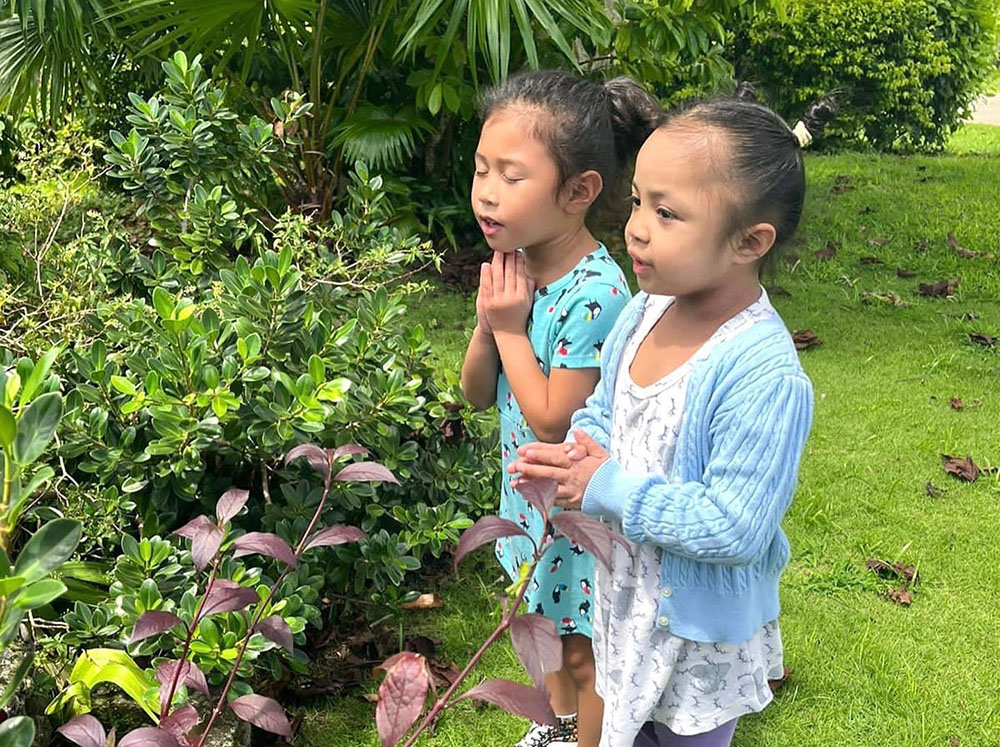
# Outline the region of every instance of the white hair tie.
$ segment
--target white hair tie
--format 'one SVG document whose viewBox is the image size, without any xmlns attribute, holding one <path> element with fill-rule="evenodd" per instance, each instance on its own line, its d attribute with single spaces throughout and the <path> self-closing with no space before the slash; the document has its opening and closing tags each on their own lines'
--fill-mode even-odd
<svg viewBox="0 0 1000 747">
<path fill-rule="evenodd" d="M 792 131 L 793 135 L 795 136 L 801 148 L 805 148 L 813 141 L 813 137 L 805 123 L 800 119 L 796 124 Z"/>
</svg>

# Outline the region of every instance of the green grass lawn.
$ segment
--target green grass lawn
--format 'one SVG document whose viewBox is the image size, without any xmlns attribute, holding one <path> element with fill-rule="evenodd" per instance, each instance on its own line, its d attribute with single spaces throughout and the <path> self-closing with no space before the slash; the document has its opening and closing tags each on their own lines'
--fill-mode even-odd
<svg viewBox="0 0 1000 747">
<path fill-rule="evenodd" d="M 969 332 L 1000 336 L 1000 161 L 1000 128 L 968 127 L 953 140 L 948 155 L 933 158 L 862 155 L 811 156 L 808 160 L 810 191 L 795 262 L 787 263 L 776 281 L 790 294 L 773 297 L 790 329 L 812 329 L 824 344 L 801 355 L 816 391 L 815 425 L 803 460 L 800 489 L 784 524 L 794 551 L 782 585 L 782 628 L 791 676 L 773 705 L 760 715 L 744 719 L 735 739 L 736 747 L 800 747 L 842 745 L 896 747 L 1000 745 L 1000 529 L 1000 482 L 988 472 L 970 486 L 943 473 L 940 453 L 970 454 L 980 466 L 1000 465 L 1000 349 L 972 344 Z M 444 610 L 406 618 L 414 629 L 444 640 L 445 655 L 462 664 L 498 619 L 499 569 L 487 560 L 443 590 Z M 376 746 L 372 706 L 357 696 L 317 703 L 307 712 L 299 744 L 327 747 Z M 484 710 L 461 704 L 421 744 L 455 747 L 507 746 L 521 736 L 524 723 L 494 709 Z M 457 371 L 473 312 L 472 300 L 442 292 L 420 307 L 442 370 Z M 865 567 L 869 557 L 915 564 L 921 576 L 910 607 L 897 606 L 883 596 L 889 586 Z M 489 653 L 478 676 L 521 676 L 512 652 L 504 645 Z M 961 277 L 953 299 L 931 299 L 916 294 L 917 284 Z M 946 242 L 949 233 L 979 257 L 963 259 Z M 812 255 L 832 241 L 840 244 L 835 257 L 825 262 Z M 928 481 L 948 492 L 936 500 L 924 492 Z M 962 411 L 950 407 L 951 397 L 963 398 Z M 833 193 L 838 178 L 852 189 Z M 898 268 L 916 273 L 911 279 L 897 277 Z M 882 263 L 862 264 L 862 257 L 876 257 Z"/>
</svg>

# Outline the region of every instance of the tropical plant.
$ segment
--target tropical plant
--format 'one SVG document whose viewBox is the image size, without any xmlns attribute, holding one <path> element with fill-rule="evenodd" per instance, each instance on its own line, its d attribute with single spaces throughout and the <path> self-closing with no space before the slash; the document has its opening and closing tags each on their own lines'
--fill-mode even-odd
<svg viewBox="0 0 1000 747">
<path fill-rule="evenodd" d="M 134 643 L 176 632 L 183 645 L 179 657 L 160 662 L 155 668 L 155 680 L 161 684 L 155 698 L 159 708 L 149 714 L 158 725 L 138 729 L 125 736 L 118 745 L 158 744 L 174 747 L 185 744 L 201 747 L 224 710 L 229 707 L 238 717 L 265 730 L 288 737 L 292 729 L 280 705 L 270 698 L 249 691 L 230 700 L 243 659 L 255 638 L 263 638 L 290 652 L 294 647 L 293 631 L 284 619 L 273 613 L 272 602 L 287 575 L 299 566 L 303 554 L 317 548 L 340 545 L 362 539 L 362 531 L 345 525 L 322 527 L 318 524 L 335 483 L 355 481 L 397 483 L 395 476 L 382 465 L 374 462 L 342 462 L 354 455 L 367 454 L 367 450 L 351 443 L 331 450 L 307 443 L 293 448 L 286 456 L 286 465 L 302 457 L 323 479 L 323 493 L 310 521 L 294 548 L 274 533 L 252 532 L 235 537 L 230 536 L 230 521 L 243 510 L 249 498 L 249 491 L 231 488 L 216 503 L 215 520 L 201 514 L 175 533 L 191 541 L 191 554 L 197 573 L 209 572 L 200 597 L 176 612 L 159 609 L 146 610 L 136 621 L 129 640 Z M 190 657 L 198 631 L 215 617 L 227 613 L 238 613 L 254 605 L 254 613 L 247 618 L 244 635 L 233 657 L 230 672 L 202 729 L 203 716 L 186 695 L 190 689 L 209 697 L 209 685 L 203 670 Z M 247 555 L 263 555 L 279 562 L 282 569 L 271 586 L 254 589 L 221 577 L 226 555 L 236 558 Z M 106 737 L 103 727 L 95 718 L 84 713 L 60 727 L 60 734 L 83 747 L 103 747 Z"/>
<path fill-rule="evenodd" d="M 484 516 L 462 535 L 454 557 L 455 568 L 472 551 L 503 537 L 528 536 L 534 547 L 532 558 L 521 565 L 519 578 L 507 588 L 502 602 L 503 618 L 444 693 L 438 698 L 432 687 L 433 680 L 427 661 L 421 654 L 403 650 L 378 666 L 386 673 L 378 691 L 375 724 L 383 747 L 394 747 L 405 739 L 403 747 L 410 747 L 434 724 L 449 705 L 465 699 L 473 699 L 498 706 L 514 714 L 545 724 L 557 724 L 545 686 L 545 675 L 562 669 L 562 645 L 553 621 L 538 613 L 517 614 L 538 564 L 553 544 L 547 538 L 562 536 L 593 553 L 596 559 L 606 566 L 610 563 L 613 543 L 617 543 L 631 552 L 628 542 L 596 519 L 576 511 L 554 511 L 557 487 L 553 480 L 521 480 L 516 487 L 543 518 L 545 540 L 540 546 L 517 524 L 497 516 Z M 456 694 L 488 649 L 499 641 L 508 631 L 513 649 L 533 682 L 531 686 L 504 679 L 493 679 L 474 686 L 456 698 Z M 429 690 L 434 696 L 431 706 L 424 712 Z"/>
</svg>

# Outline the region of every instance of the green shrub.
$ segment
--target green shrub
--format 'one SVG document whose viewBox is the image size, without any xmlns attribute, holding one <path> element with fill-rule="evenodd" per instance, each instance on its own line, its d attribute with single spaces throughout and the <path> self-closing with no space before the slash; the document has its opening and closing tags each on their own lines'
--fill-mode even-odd
<svg viewBox="0 0 1000 747">
<path fill-rule="evenodd" d="M 737 63 L 740 77 L 757 82 L 771 105 L 792 119 L 814 100 L 833 89 L 843 90 L 843 111 L 826 133 L 832 141 L 864 143 L 883 149 L 938 149 L 964 117 L 989 76 L 994 44 L 996 4 L 994 0 L 885 0 L 875 3 L 865 0 L 794 0 L 783 19 L 771 14 L 759 14 L 747 29 Z"/>
</svg>

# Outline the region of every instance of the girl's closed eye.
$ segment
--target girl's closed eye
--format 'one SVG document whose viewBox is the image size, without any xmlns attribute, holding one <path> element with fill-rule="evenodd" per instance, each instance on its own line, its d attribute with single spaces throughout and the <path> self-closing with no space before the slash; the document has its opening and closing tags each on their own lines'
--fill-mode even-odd
<svg viewBox="0 0 1000 747">
<path fill-rule="evenodd" d="M 514 177 L 504 174 L 503 178 L 507 183 L 513 184 L 517 183 L 523 180 L 523 177 Z"/>
</svg>

